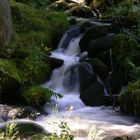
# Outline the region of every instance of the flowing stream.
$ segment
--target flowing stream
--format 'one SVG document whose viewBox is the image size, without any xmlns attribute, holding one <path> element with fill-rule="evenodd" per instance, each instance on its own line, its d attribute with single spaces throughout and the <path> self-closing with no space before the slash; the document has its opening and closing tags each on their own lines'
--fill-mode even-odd
<svg viewBox="0 0 140 140">
<path fill-rule="evenodd" d="M 51 57 L 62 59 L 64 62 L 62 66 L 54 70 L 51 77 L 50 81 L 49 81 L 42 86 L 49 88 L 54 91 L 62 94 L 64 96 L 60 99 L 52 98 L 51 103 L 45 105 L 44 110 L 50 114 L 46 116 L 41 116 L 37 118 L 36 122 L 43 126 L 47 131 L 52 132 L 59 132 L 60 131 L 58 126 L 62 121 L 67 122 L 72 132 L 75 136 L 75 139 L 82 140 L 100 140 L 102 136 L 112 140 L 114 136 L 126 136 L 124 135 L 130 136 L 132 135 L 134 140 L 138 139 L 136 138 L 140 133 L 140 125 L 136 124 L 134 118 L 130 117 L 123 116 L 117 111 L 112 109 L 112 107 L 101 106 L 99 107 L 91 107 L 85 106 L 83 102 L 79 98 L 80 93 L 79 90 L 79 77 L 78 68 L 74 67 L 74 66 L 79 64 L 80 54 L 79 45 L 79 41 L 82 35 L 80 33 L 78 28 L 76 28 L 68 31 L 63 37 L 57 49 L 51 53 Z M 73 36 L 70 36 L 72 32 Z"/>
</svg>

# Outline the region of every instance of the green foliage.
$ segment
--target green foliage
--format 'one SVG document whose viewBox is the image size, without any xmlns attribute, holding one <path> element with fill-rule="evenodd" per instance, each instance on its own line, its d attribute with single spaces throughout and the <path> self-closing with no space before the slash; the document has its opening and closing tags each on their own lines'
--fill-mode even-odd
<svg viewBox="0 0 140 140">
<path fill-rule="evenodd" d="M 57 97 L 55 98 L 60 98 L 63 96 L 59 95 L 61 94 L 55 93 L 52 91 L 46 88 L 42 87 L 38 85 L 34 85 L 30 87 L 26 90 L 25 91 L 23 94 L 23 96 L 27 102 L 31 105 L 36 107 L 41 105 L 49 101 L 52 96 Z"/>
<path fill-rule="evenodd" d="M 130 72 L 132 81 L 135 81 L 140 79 L 140 66 L 136 66 L 132 61 L 128 60 L 127 61 L 128 65 L 131 67 L 131 71 Z"/>
<path fill-rule="evenodd" d="M 126 114 L 136 115 L 134 116 L 139 117 L 140 117 L 140 112 L 139 108 L 140 104 L 140 80 L 138 80 L 132 83 L 129 83 L 128 86 L 122 89 L 120 99 L 120 103 L 121 111 Z"/>
<path fill-rule="evenodd" d="M 74 138 L 72 134 L 71 135 L 71 131 L 66 122 L 61 122 L 59 126 L 58 126 L 60 129 L 60 134 L 58 135 L 57 133 L 53 133 L 44 135 L 40 135 L 34 136 L 34 140 L 40 140 L 38 139 L 43 140 L 73 140 Z"/>
<path fill-rule="evenodd" d="M 0 70 L 5 73 L 11 76 L 21 84 L 16 89 L 18 93 L 22 94 L 25 88 L 29 89 L 28 88 L 33 85 L 40 84 L 48 78 L 50 74 L 50 64 L 48 59 L 47 54 L 51 49 L 56 47 L 58 42 L 68 26 L 67 16 L 63 13 L 60 13 L 47 10 L 44 7 L 48 0 L 20 0 L 22 1 L 16 0 L 11 0 L 10 3 L 12 16 L 13 26 L 13 32 L 12 36 L 11 41 L 7 47 L 0 53 L 2 58 L 4 58 L 0 60 Z M 24 97 L 28 103 L 34 104 L 35 106 L 41 103 L 48 101 L 51 95 L 48 91 L 43 91 L 29 94 L 24 94 L 23 98 Z M 34 94 L 38 95 L 37 101 L 33 101 L 35 97 Z M 9 76 L 6 80 L 7 83 L 10 82 Z M 7 89 L 3 89 L 4 92 Z M 40 96 L 37 94 L 41 94 Z M 6 86 L 2 87 L 5 88 Z M 8 59 L 13 59 L 11 60 Z M 9 82 L 8 80 L 9 77 Z"/>
<path fill-rule="evenodd" d="M 0 140 L 21 140 L 19 136 L 18 135 L 19 132 L 14 130 L 16 129 L 16 124 L 12 123 L 11 123 L 7 125 L 5 131 L 4 132 L 0 132 Z"/>
<path fill-rule="evenodd" d="M 123 33 L 116 35 L 114 42 L 113 52 L 113 56 L 115 68 L 116 69 L 121 73 L 124 78 L 123 80 L 127 81 L 128 83 L 128 80 L 132 80 L 131 77 L 130 72 L 132 68 L 130 65 L 129 63 L 128 65 L 128 60 L 132 61 L 134 56 L 138 53 L 139 44 L 138 43 L 133 36 L 126 34 Z"/>
<path fill-rule="evenodd" d="M 124 26 L 125 28 L 125 25 L 134 26 L 138 26 L 140 22 L 140 17 L 139 8 L 137 4 L 135 4 L 133 0 L 127 0 L 129 1 L 124 1 L 120 3 L 116 6 L 115 7 L 113 6 L 112 8 L 108 9 L 107 16 L 112 18 L 114 19 L 114 23 L 120 24 Z"/>
<path fill-rule="evenodd" d="M 20 83 L 26 82 L 24 81 L 26 80 L 24 74 L 20 71 L 19 70 L 16 66 L 16 64 L 12 61 L 10 60 L 0 59 L 0 71 L 9 75 L 19 82 Z"/>
</svg>

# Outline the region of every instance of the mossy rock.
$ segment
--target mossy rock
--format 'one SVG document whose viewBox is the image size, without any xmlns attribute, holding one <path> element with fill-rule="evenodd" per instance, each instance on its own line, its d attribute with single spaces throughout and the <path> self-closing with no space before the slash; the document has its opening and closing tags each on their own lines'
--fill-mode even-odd
<svg viewBox="0 0 140 140">
<path fill-rule="evenodd" d="M 79 43 L 81 51 L 84 52 L 82 51 L 87 51 L 88 50 L 88 46 L 89 42 L 97 38 L 103 37 L 104 36 L 108 34 L 109 33 L 109 29 L 108 28 L 110 27 L 107 26 L 93 25 L 93 27 L 89 28 L 85 33 L 83 37 L 81 38 Z"/>
<path fill-rule="evenodd" d="M 95 25 L 87 21 L 88 22 L 84 22 L 84 23 L 80 25 L 80 28 L 81 32 L 85 32 L 86 31 L 91 27 L 95 26 Z"/>
<path fill-rule="evenodd" d="M 83 92 L 91 83 L 96 81 L 97 80 L 97 76 L 93 73 L 90 73 L 87 67 L 88 67 L 88 65 L 84 67 L 80 67 L 79 70 L 79 77 L 80 87 L 80 91 Z"/>
<path fill-rule="evenodd" d="M 38 85 L 34 85 L 30 87 L 26 90 L 24 92 L 22 96 L 24 97 L 28 104 L 33 105 L 31 106 L 38 107 L 44 105 L 45 103 L 49 101 L 53 93 L 53 92 L 46 88 L 42 87 Z"/>
<path fill-rule="evenodd" d="M 103 86 L 99 83 L 95 81 L 96 82 L 91 82 L 86 89 L 81 92 L 80 97 L 85 104 L 85 105 L 90 106 L 96 106 L 107 105 L 111 105 L 112 103 L 111 99 L 109 98 L 111 97 L 104 96 L 104 90 Z"/>
<path fill-rule="evenodd" d="M 95 39 L 89 42 L 89 44 L 87 48 L 88 54 L 89 57 L 92 58 L 98 56 L 96 55 L 100 55 L 100 53 L 102 53 L 106 51 L 108 51 L 113 48 L 114 41 L 115 35 L 116 34 L 109 34 L 105 36 L 97 39 Z"/>
<path fill-rule="evenodd" d="M 121 92 L 120 99 L 120 104 L 121 112 L 125 114 L 128 114 L 133 115 L 139 118 L 140 116 L 140 112 L 139 108 L 140 104 L 140 80 L 138 80 L 134 82 L 128 84 L 127 87 L 123 88 Z"/>
<path fill-rule="evenodd" d="M 96 58 L 91 58 L 93 59 L 89 59 L 88 62 L 92 67 L 94 72 L 101 78 L 103 79 L 107 79 L 109 74 L 109 69 L 100 59 Z"/>
</svg>

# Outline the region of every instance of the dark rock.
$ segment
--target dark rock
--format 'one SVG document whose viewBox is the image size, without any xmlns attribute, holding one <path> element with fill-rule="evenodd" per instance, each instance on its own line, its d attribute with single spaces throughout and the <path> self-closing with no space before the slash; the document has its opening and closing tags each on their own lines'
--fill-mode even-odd
<svg viewBox="0 0 140 140">
<path fill-rule="evenodd" d="M 84 22 L 84 23 L 80 25 L 80 31 L 83 32 L 87 31 L 90 27 L 95 26 L 95 25 L 87 21 L 88 22 Z"/>
<path fill-rule="evenodd" d="M 80 90 L 81 92 L 89 86 L 90 83 L 91 85 L 91 83 L 96 81 L 97 80 L 97 76 L 93 73 L 89 72 L 88 67 L 88 63 L 86 67 L 86 64 L 85 67 L 81 67 L 79 70 L 79 74 L 80 84 Z"/>
<path fill-rule="evenodd" d="M 24 99 L 16 92 L 18 91 L 20 87 L 20 83 L 14 78 L 8 74 L 6 73 L 2 73 L 4 72 L 0 71 L 0 86 L 1 84 L 0 90 L 1 102 L 5 104 L 5 103 L 12 104 L 18 104 L 20 105 L 25 103 Z"/>
<path fill-rule="evenodd" d="M 140 54 L 136 54 L 138 55 L 133 56 L 133 62 L 136 66 L 140 66 Z"/>
<path fill-rule="evenodd" d="M 49 57 L 51 66 L 53 70 L 54 69 L 57 68 L 63 65 L 64 61 L 63 63 L 63 60 L 54 58 L 53 57 Z"/>
<path fill-rule="evenodd" d="M 112 94 L 118 94 L 122 87 L 122 81 L 118 72 L 114 71 L 113 72 L 112 71 L 108 77 L 108 83 Z"/>
<path fill-rule="evenodd" d="M 88 50 L 88 56 L 92 58 L 92 57 L 96 57 L 99 53 L 101 53 L 105 51 L 108 51 L 111 47 L 112 49 L 114 41 L 115 35 L 116 34 L 108 34 L 108 35 L 101 38 L 96 39 L 91 41 L 90 42 L 87 48 Z"/>
<path fill-rule="evenodd" d="M 77 23 L 76 19 L 74 18 L 70 18 L 69 21 L 70 25 L 76 25 Z"/>
<path fill-rule="evenodd" d="M 13 133 L 18 131 L 18 136 L 22 137 L 23 138 L 27 138 L 27 137 L 39 134 L 42 134 L 47 133 L 44 128 L 40 125 L 32 121 L 26 120 L 14 120 L 12 121 L 11 121 L 4 123 L 0 125 L 0 130 L 3 132 L 7 131 L 6 130 L 6 126 L 11 124 L 15 124 L 15 128 L 12 129 Z"/>
<path fill-rule="evenodd" d="M 35 108 L 28 106 L 16 106 L 2 105 L 1 103 L 0 108 L 0 119 L 4 120 L 1 122 L 5 122 L 9 120 L 14 118 L 15 117 L 19 119 L 25 118 L 29 118 L 33 120 L 35 119 L 40 115 L 44 113 L 45 112 L 42 112 L 38 110 Z"/>
<path fill-rule="evenodd" d="M 92 82 L 85 90 L 81 92 L 80 97 L 85 104 L 85 105 L 92 106 L 108 105 L 111 105 L 112 103 L 111 99 L 109 98 L 111 97 L 104 96 L 104 89 L 102 85 L 100 83 L 96 82 Z"/>
<path fill-rule="evenodd" d="M 97 58 L 92 58 L 94 59 L 89 59 L 88 62 L 92 67 L 94 72 L 101 78 L 103 79 L 107 79 L 109 74 L 109 69 L 101 60 Z"/>
<path fill-rule="evenodd" d="M 80 48 L 82 52 L 88 50 L 88 45 L 90 41 L 95 39 L 98 38 L 102 37 L 108 34 L 109 32 L 109 26 L 97 25 L 98 26 L 94 26 L 90 28 L 86 31 L 84 35 L 81 39 L 79 43 L 80 47 Z"/>
</svg>

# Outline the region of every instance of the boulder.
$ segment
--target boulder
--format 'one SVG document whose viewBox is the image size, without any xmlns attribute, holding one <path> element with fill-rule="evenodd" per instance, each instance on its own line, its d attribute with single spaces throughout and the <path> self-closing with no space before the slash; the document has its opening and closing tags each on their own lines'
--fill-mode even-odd
<svg viewBox="0 0 140 140">
<path fill-rule="evenodd" d="M 5 122 L 16 117 L 16 118 L 20 119 L 25 118 L 29 118 L 33 120 L 36 119 L 39 115 L 43 113 L 43 112 L 40 111 L 32 107 L 28 106 L 14 106 L 4 105 L 0 104 L 0 120 L 3 120 L 1 121 L 0 122 Z"/>
<path fill-rule="evenodd" d="M 107 80 L 108 82 L 109 87 L 112 94 L 118 94 L 120 91 L 122 87 L 122 81 L 118 72 L 116 71 L 114 71 L 110 73 Z"/>
<path fill-rule="evenodd" d="M 95 26 L 96 25 L 92 23 L 87 21 L 88 22 L 84 22 L 84 23 L 80 25 L 80 30 L 82 33 L 86 31 L 91 27 Z"/>
<path fill-rule="evenodd" d="M 115 38 L 115 34 L 109 34 L 101 38 L 95 39 L 89 42 L 89 44 L 87 48 L 89 58 L 90 57 L 91 58 L 95 57 L 99 54 L 103 52 L 107 51 L 111 48 L 113 48 L 114 38 Z"/>
<path fill-rule="evenodd" d="M 7 127 L 5 126 L 9 126 L 9 128 L 11 124 L 13 127 L 12 131 L 13 133 L 18 131 L 17 135 L 15 135 L 23 138 L 27 138 L 31 136 L 39 134 L 43 134 L 47 133 L 45 129 L 40 125 L 32 121 L 28 120 L 24 120 L 20 119 L 22 120 L 15 120 L 4 123 L 0 125 L 0 128 L 1 132 L 5 132 Z"/>
<path fill-rule="evenodd" d="M 100 59 L 96 58 L 91 58 L 93 59 L 89 59 L 88 62 L 92 67 L 93 71 L 102 79 L 104 79 L 104 80 L 108 78 L 109 73 L 109 69 Z"/>
<path fill-rule="evenodd" d="M 80 67 L 79 70 L 79 75 L 80 87 L 80 91 L 83 92 L 89 85 L 90 84 L 93 82 L 95 82 L 97 80 L 97 76 L 93 73 L 89 72 L 88 68 L 89 70 L 88 65 L 83 66 L 85 67 Z"/>
<path fill-rule="evenodd" d="M 90 106 L 96 106 L 107 105 L 111 105 L 112 103 L 112 101 L 110 97 L 104 95 L 104 89 L 102 85 L 100 83 L 96 82 L 91 82 L 93 83 L 90 83 L 88 87 L 83 90 L 80 95 L 80 97 L 85 104 L 85 105 Z"/>
<path fill-rule="evenodd" d="M 49 57 L 50 63 L 52 70 L 59 67 L 63 65 L 64 61 L 63 63 L 63 60 L 57 58 Z"/>
<path fill-rule="evenodd" d="M 104 36 L 108 34 L 109 32 L 109 26 L 97 25 L 95 26 L 94 24 L 94 26 L 90 28 L 86 31 L 84 35 L 81 39 L 79 43 L 80 47 L 80 48 L 82 52 L 88 50 L 88 46 L 89 42 L 97 38 L 103 37 Z"/>
<path fill-rule="evenodd" d="M 1 87 L 0 91 L 1 101 L 3 103 L 16 103 L 20 101 L 21 104 L 22 100 L 21 101 L 19 100 L 20 98 L 18 94 L 16 94 L 18 89 L 20 88 L 20 84 L 19 81 L 18 81 L 13 77 L 6 73 L 3 73 L 1 70 L 0 73 L 0 83 Z"/>
<path fill-rule="evenodd" d="M 9 0 L 0 0 L 0 47 L 4 47 L 4 46 L 8 45 L 9 42 L 11 37 L 12 29 L 11 16 L 9 4 Z"/>
</svg>

